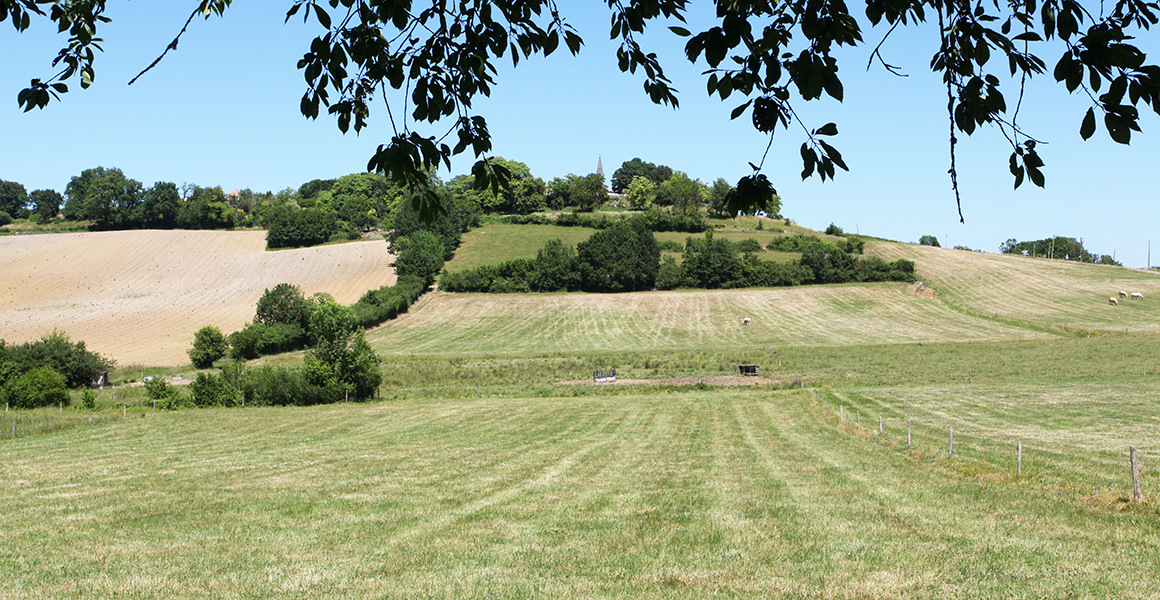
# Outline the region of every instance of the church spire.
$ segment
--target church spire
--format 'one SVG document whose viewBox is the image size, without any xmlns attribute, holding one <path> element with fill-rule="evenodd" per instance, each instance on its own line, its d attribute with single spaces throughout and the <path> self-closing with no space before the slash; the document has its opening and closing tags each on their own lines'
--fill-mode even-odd
<svg viewBox="0 0 1160 600">
<path fill-rule="evenodd" d="M 604 173 L 602 165 L 602 160 L 600 155 L 598 153 L 598 163 L 597 167 L 596 172 L 603 180 L 604 176 Z"/>
</svg>

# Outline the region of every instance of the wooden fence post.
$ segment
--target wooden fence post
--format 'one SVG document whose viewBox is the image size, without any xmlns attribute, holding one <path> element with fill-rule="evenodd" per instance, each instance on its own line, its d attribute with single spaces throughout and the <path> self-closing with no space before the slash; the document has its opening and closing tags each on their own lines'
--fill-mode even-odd
<svg viewBox="0 0 1160 600">
<path fill-rule="evenodd" d="M 879 426 L 879 433 L 882 434 L 883 432 L 883 420 L 881 416 L 878 418 Z"/>
<path fill-rule="evenodd" d="M 1022 459 L 1022 450 L 1021 441 L 1017 443 L 1017 477 L 1021 477 Z"/>
<path fill-rule="evenodd" d="M 912 419 L 908 418 L 907 425 L 907 445 L 910 446 L 911 444 L 911 420 Z"/>
<path fill-rule="evenodd" d="M 844 405 L 840 405 L 840 422 L 844 422 Z"/>
<path fill-rule="evenodd" d="M 1130 446 L 1130 456 L 1131 472 L 1133 488 L 1133 501 L 1140 501 L 1142 496 L 1139 481 L 1138 462 L 1136 449 L 1134 446 Z"/>
<path fill-rule="evenodd" d="M 953 426 L 948 426 L 948 460 L 953 459 Z"/>
<path fill-rule="evenodd" d="M 860 410 L 857 410 L 856 413 L 857 424 L 857 428 L 860 429 Z"/>
</svg>

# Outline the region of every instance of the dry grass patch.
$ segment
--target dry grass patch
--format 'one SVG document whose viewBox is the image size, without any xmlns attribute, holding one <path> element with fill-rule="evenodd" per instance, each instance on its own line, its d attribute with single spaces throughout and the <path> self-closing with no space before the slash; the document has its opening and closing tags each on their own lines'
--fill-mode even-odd
<svg viewBox="0 0 1160 600">
<path fill-rule="evenodd" d="M 394 277 L 386 244 L 380 240 L 271 252 L 265 252 L 265 231 L 125 231 L 0 237 L 0 332 L 10 344 L 32 340 L 56 329 L 66 331 L 74 341 L 85 341 L 89 349 L 111 357 L 123 364 L 174 365 L 188 363 L 186 352 L 197 328 L 214 324 L 227 333 L 239 329 L 253 317 L 256 304 L 264 290 L 284 282 L 300 285 L 305 293 L 327 292 L 343 303 L 354 303 L 366 290 L 393 283 Z"/>
<path fill-rule="evenodd" d="M 991 254 L 880 241 L 867 243 L 867 252 L 892 260 L 903 258 L 915 261 L 919 275 L 946 300 L 985 315 L 1077 330 L 1088 329 L 1108 331 L 1160 332 L 1160 274 L 1126 268 L 1008 255 Z M 1107 298 L 1117 295 L 1119 290 L 1144 293 L 1145 299 L 1134 301 L 1122 299 L 1119 306 L 1110 305 Z"/>
</svg>

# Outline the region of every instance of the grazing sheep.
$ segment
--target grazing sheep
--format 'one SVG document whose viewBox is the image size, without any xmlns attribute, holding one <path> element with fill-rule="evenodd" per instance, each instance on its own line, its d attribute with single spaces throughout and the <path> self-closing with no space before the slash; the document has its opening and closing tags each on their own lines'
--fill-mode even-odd
<svg viewBox="0 0 1160 600">
<path fill-rule="evenodd" d="M 1128 294 L 1126 291 L 1122 290 L 1120 290 L 1119 293 L 1119 297 L 1123 298 L 1128 296 Z"/>
<path fill-rule="evenodd" d="M 751 319 L 747 317 L 742 320 L 742 324 L 745 326 L 747 326 L 751 323 Z"/>
<path fill-rule="evenodd" d="M 1118 305 L 1118 301 L 1116 297 L 1109 297 L 1109 303 L 1113 305 Z"/>
<path fill-rule="evenodd" d="M 1138 292 L 1134 292 L 1130 294 L 1131 299 L 1134 300 L 1143 299 L 1143 294 Z"/>
</svg>

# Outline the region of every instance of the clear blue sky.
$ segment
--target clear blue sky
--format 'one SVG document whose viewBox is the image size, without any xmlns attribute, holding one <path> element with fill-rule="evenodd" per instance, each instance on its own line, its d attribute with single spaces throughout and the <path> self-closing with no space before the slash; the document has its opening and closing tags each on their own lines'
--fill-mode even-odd
<svg viewBox="0 0 1160 600">
<path fill-rule="evenodd" d="M 50 63 L 64 40 L 45 20 L 19 36 L 7 21 L 0 25 L 0 133 L 0 178 L 20 182 L 30 189 L 64 189 L 71 177 L 94 166 L 116 167 L 148 186 L 157 181 L 273 191 L 363 170 L 375 147 L 393 134 L 381 104 L 361 134 L 341 135 L 332 119 L 305 120 L 297 109 L 305 84 L 295 64 L 320 29 L 297 18 L 283 25 L 286 2 L 236 2 L 224 18 L 196 19 L 176 50 L 132 87 L 125 84 L 160 53 L 184 23 L 188 2 L 109 3 L 112 23 L 101 27 L 105 52 L 98 56 L 96 81 L 89 91 L 70 81 L 71 92 L 45 110 L 24 114 L 17 109 L 16 94 L 32 78 L 52 74 Z M 1160 119 L 1150 114 L 1129 148 L 1111 142 L 1101 128 L 1093 139 L 1082 143 L 1077 130 L 1087 103 L 1047 79 L 1029 87 L 1019 123 L 1047 145 L 1039 148 L 1046 163 L 1047 189 L 1025 185 L 1015 192 L 1005 165 L 1010 149 L 995 129 L 960 137 L 958 163 L 966 223 L 960 225 L 949 183 L 945 89 L 927 67 L 938 36 L 931 28 L 898 33 L 884 48 L 886 58 L 910 76 L 897 79 L 876 66 L 866 71 L 868 53 L 884 32 L 867 31 L 869 45 L 841 55 L 846 102 L 799 103 L 799 111 L 811 128 L 835 120 L 841 131 L 835 142 L 852 170 L 829 182 L 800 179 L 800 131 L 779 132 L 764 166 L 783 200 L 783 214 L 816 230 L 832 222 L 850 231 L 905 241 L 934 234 L 943 245 L 964 245 L 993 253 L 1006 238 L 1028 240 L 1057 235 L 1082 238 L 1092 253 L 1111 254 L 1131 268 L 1145 266 L 1149 239 L 1158 242 L 1153 264 L 1160 264 L 1160 213 L 1155 182 Z M 593 172 L 600 156 L 607 175 L 634 156 L 681 171 L 708 183 L 720 176 L 733 183 L 760 160 L 768 141 L 743 118 L 729 121 L 737 97 L 725 102 L 706 96 L 701 66 L 683 59 L 683 41 L 659 26 L 643 40 L 647 49 L 658 53 L 681 97 L 678 111 L 652 104 L 642 90 L 641 77 L 619 72 L 608 35 L 608 12 L 600 3 L 562 2 L 561 9 L 587 42 L 578 58 L 564 52 L 502 68 L 493 95 L 474 107 L 489 120 L 497 155 L 524 162 L 541 178 Z M 474 157 L 462 155 L 445 178 L 468 170 Z M 692 28 L 705 21 L 697 6 L 690 18 Z M 1016 86 L 1007 84 L 1008 103 L 1015 103 Z M 1049 71 L 1058 57 L 1044 51 Z"/>
</svg>

